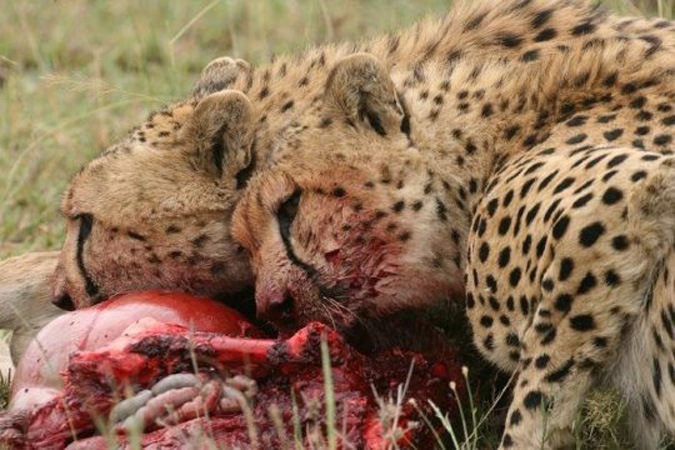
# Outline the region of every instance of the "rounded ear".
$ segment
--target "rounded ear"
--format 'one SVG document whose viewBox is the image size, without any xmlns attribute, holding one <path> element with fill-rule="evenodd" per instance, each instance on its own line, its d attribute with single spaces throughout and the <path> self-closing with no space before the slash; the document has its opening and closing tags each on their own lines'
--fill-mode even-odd
<svg viewBox="0 0 675 450">
<path fill-rule="evenodd" d="M 230 168 L 238 170 L 249 165 L 252 160 L 251 147 L 254 131 L 254 112 L 252 104 L 246 95 L 238 91 L 230 90 L 224 90 L 207 96 L 200 100 L 183 131 L 183 137 L 186 141 L 188 150 L 193 157 L 196 168 L 201 168 L 219 178 L 225 173 L 230 175 Z"/>
<path fill-rule="evenodd" d="M 329 75 L 326 84 L 326 105 L 336 113 L 355 125 L 360 124 L 365 124 L 382 136 L 400 129 L 405 115 L 403 109 L 399 103 L 394 84 L 388 73 L 378 59 L 370 54 L 361 53 L 348 56 L 337 62 Z"/>
<path fill-rule="evenodd" d="M 251 68 L 249 63 L 241 59 L 233 59 L 227 56 L 220 57 L 210 62 L 202 71 L 199 79 L 192 88 L 192 95 L 198 97 L 214 93 L 227 88 L 233 84 L 240 76 L 249 74 Z"/>
</svg>

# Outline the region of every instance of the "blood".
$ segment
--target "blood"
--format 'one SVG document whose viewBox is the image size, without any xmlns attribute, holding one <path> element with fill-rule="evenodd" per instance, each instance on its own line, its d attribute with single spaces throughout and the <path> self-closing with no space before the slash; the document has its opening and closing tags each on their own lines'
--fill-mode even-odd
<svg viewBox="0 0 675 450">
<path fill-rule="evenodd" d="M 132 386 L 136 391 L 149 388 L 167 375 L 195 371 L 222 378 L 240 373 L 256 380 L 258 389 L 250 404 L 250 411 L 224 412 L 210 402 L 208 417 L 180 416 L 182 421 L 169 427 L 151 424 L 140 438 L 143 448 L 207 448 L 205 439 L 224 447 L 254 448 L 284 448 L 284 443 L 294 444 L 299 429 L 301 442 L 309 448 L 314 440 L 325 441 L 328 429 L 336 429 L 340 435 L 340 448 L 350 448 L 341 443 L 342 438 L 355 448 L 383 449 L 391 447 L 394 441 L 401 447 L 430 448 L 433 442 L 433 432 L 425 424 L 413 428 L 413 422 L 421 423 L 418 408 L 428 417 L 433 417 L 430 400 L 452 417 L 456 410 L 456 403 L 449 388 L 449 381 L 455 381 L 460 393 L 464 392 L 461 371 L 454 355 L 446 351 L 436 362 L 410 350 L 395 348 L 366 355 L 354 349 L 335 331 L 320 323 L 311 323 L 286 339 L 269 339 L 254 337 L 255 329 L 238 325 L 248 336 L 229 336 L 220 332 L 196 330 L 187 326 L 142 318 L 114 339 L 96 349 L 82 349 L 72 353 L 61 373 L 63 387 L 45 402 L 23 409 L 11 409 L 0 417 L 0 443 L 10 448 L 43 449 L 79 448 L 86 449 L 107 448 L 109 442 L 97 433 L 96 422 L 109 416 L 111 408 L 121 400 Z M 333 396 L 327 396 L 321 349 L 322 342 L 326 343 L 329 355 Z M 383 408 L 381 399 L 395 398 L 402 386 L 406 386 L 404 396 L 394 408 Z M 331 427 L 327 422 L 327 400 L 334 398 L 335 422 Z M 130 448 L 129 437 L 119 429 L 114 438 L 121 448 Z M 233 320 L 241 322 L 241 316 L 233 315 Z M 415 406 L 408 399 L 415 399 Z"/>
</svg>

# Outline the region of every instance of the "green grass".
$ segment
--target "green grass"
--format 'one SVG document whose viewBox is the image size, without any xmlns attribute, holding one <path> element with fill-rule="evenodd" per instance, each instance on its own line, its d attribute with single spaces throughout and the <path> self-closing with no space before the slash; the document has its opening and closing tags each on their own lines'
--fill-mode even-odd
<svg viewBox="0 0 675 450">
<path fill-rule="evenodd" d="M 79 168 L 157 107 L 185 96 L 204 65 L 217 56 L 228 55 L 243 58 L 255 64 L 266 61 L 271 54 L 298 51 L 311 44 L 332 40 L 363 39 L 379 32 L 403 27 L 428 14 L 439 14 L 448 9 L 450 0 L 201 0 L 197 1 L 119 0 L 112 2 L 90 0 L 48 1 L 6 1 L 0 15 L 0 259 L 29 251 L 59 248 L 64 235 L 64 225 L 58 212 L 59 199 L 70 178 Z M 579 420 L 579 442 L 590 448 L 621 448 L 625 445 L 617 431 L 622 408 L 612 393 L 600 392 L 587 401 L 586 413 Z M 675 17 L 675 0 L 604 0 L 607 5 L 622 13 Z M 489 378 L 472 369 L 472 381 L 479 392 L 478 417 L 493 406 L 499 392 L 494 390 L 494 375 Z M 493 447 L 505 410 L 499 403 L 490 419 L 481 424 L 477 446 Z M 0 378 L 0 398 L 4 383 Z"/>
</svg>

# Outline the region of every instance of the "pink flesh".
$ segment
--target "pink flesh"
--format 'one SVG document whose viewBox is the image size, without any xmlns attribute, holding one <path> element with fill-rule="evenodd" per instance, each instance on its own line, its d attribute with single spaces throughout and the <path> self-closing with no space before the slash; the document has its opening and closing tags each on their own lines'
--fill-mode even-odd
<svg viewBox="0 0 675 450">
<path fill-rule="evenodd" d="M 50 391 L 48 399 L 20 412 L 17 407 L 0 416 L 0 443 L 13 448 L 60 449 L 71 443 L 69 448 L 107 448 L 103 438 L 95 437 L 72 442 L 73 433 L 84 437 L 95 431 L 93 417 L 105 417 L 131 384 L 145 390 L 170 373 L 192 372 L 194 358 L 216 369 L 216 373 L 243 373 L 257 380 L 258 391 L 252 404 L 252 412 L 261 440 L 261 448 L 279 448 L 278 431 L 269 418 L 269 408 L 273 405 L 280 409 L 287 436 L 292 436 L 293 410 L 298 407 L 302 429 L 306 428 L 312 401 L 325 406 L 323 372 L 319 347 L 322 339 L 328 343 L 339 427 L 357 448 L 384 449 L 391 445 L 384 439 L 373 388 L 384 397 L 405 381 L 412 359 L 415 369 L 408 388 L 408 398 L 413 396 L 428 416 L 432 416 L 427 400 L 432 400 L 451 415 L 455 412 L 447 382 L 454 380 L 461 391 L 463 386 L 461 372 L 452 355 L 443 355 L 443 363 L 432 362 L 413 352 L 394 349 L 366 356 L 351 348 L 338 333 L 318 323 L 312 323 L 285 340 L 258 339 L 240 336 L 260 334 L 238 314 L 208 300 L 195 306 L 193 297 L 174 293 L 176 300 L 167 300 L 168 294 L 151 293 L 150 297 L 122 298 L 131 326 L 120 331 L 118 309 L 112 304 L 97 306 L 94 312 L 63 315 L 68 321 L 48 325 L 42 333 L 51 339 L 42 341 L 69 352 L 76 350 L 69 358 L 48 347 L 60 364 L 60 388 Z M 180 422 L 171 427 L 146 429 L 141 439 L 143 448 L 179 449 L 185 447 L 185 437 L 194 438 L 208 431 L 216 442 L 222 445 L 249 448 L 251 444 L 246 421 L 242 414 L 218 410 L 217 396 L 208 396 L 203 399 L 210 418 L 195 417 L 194 406 L 200 406 L 201 399 L 186 403 L 175 416 Z M 156 318 L 166 318 L 161 311 L 156 315 L 148 305 L 157 302 L 160 308 L 170 308 L 173 301 L 177 302 L 183 325 L 163 323 Z M 427 448 L 431 434 L 424 428 L 406 432 L 399 442 L 405 449 L 407 441 L 414 442 L 417 448 Z M 16 386 L 27 386 L 24 376 L 40 389 L 48 389 L 29 369 L 36 370 L 36 360 L 28 360 L 17 378 Z M 420 420 L 412 406 L 404 402 L 399 419 L 399 427 L 405 427 L 409 420 Z M 64 343 L 71 335 L 63 331 L 63 323 L 75 322 L 71 328 L 84 330 L 75 343 Z M 202 331 L 198 322 L 190 325 L 190 313 L 202 316 L 205 311 L 207 326 L 218 330 Z M 130 448 L 121 430 L 117 437 L 121 448 Z M 118 336 L 113 341 L 111 327 Z M 43 382 L 53 383 L 52 379 L 42 378 Z M 133 306 L 135 301 L 143 303 L 137 308 Z M 100 343 L 97 349 L 91 349 L 94 343 Z M 85 326 L 78 322 L 84 316 Z"/>
<path fill-rule="evenodd" d="M 59 317 L 43 328 L 28 348 L 18 365 L 12 388 L 10 409 L 23 409 L 42 402 L 63 386 L 62 371 L 66 368 L 69 355 L 75 351 L 98 349 L 119 337 L 126 328 L 144 318 L 149 317 L 161 323 L 176 324 L 202 331 L 218 332 L 231 336 L 260 335 L 245 318 L 230 308 L 207 298 L 179 293 L 149 291 L 122 295 L 89 308 L 78 310 Z"/>
</svg>

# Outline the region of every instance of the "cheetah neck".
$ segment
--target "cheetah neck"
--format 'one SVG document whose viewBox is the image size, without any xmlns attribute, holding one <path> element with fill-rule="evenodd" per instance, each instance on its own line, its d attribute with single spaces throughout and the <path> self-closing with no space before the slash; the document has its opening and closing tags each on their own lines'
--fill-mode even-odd
<svg viewBox="0 0 675 450">
<path fill-rule="evenodd" d="M 546 51 L 567 45 L 572 42 L 615 34 L 614 28 L 620 26 L 626 30 L 636 26 L 631 22 L 622 24 L 605 14 L 603 10 L 580 0 L 509 0 L 498 2 L 492 0 L 465 1 L 455 6 L 443 19 L 424 19 L 403 32 L 382 36 L 363 43 L 350 43 L 322 45 L 300 54 L 277 58 L 240 79 L 231 87 L 245 93 L 254 101 L 259 113 L 258 148 L 261 166 L 274 163 L 277 157 L 274 142 L 290 128 L 295 128 L 303 117 L 316 113 L 315 109 L 321 98 L 326 79 L 334 63 L 345 56 L 357 52 L 368 52 L 377 57 L 395 74 L 401 74 L 397 84 L 405 96 L 424 85 L 429 100 L 436 99 L 437 90 L 449 90 L 442 78 L 430 76 L 430 66 L 438 66 L 442 72 L 461 72 L 460 68 L 481 60 L 509 62 L 532 58 L 533 50 Z M 504 112 L 511 114 L 512 105 L 504 106 Z M 453 92 L 456 96 L 462 89 L 453 87 Z"/>
<path fill-rule="evenodd" d="M 634 38 L 617 35 L 600 41 L 585 40 L 540 50 L 535 58 L 506 61 L 502 57 L 466 59 L 450 68 L 440 62 L 429 62 L 420 68 L 394 73 L 394 79 L 413 118 L 412 141 L 439 172 L 452 174 L 466 195 L 467 213 L 471 216 L 487 182 L 506 162 L 532 150 L 543 150 L 553 128 L 581 111 L 601 107 L 609 112 L 628 104 L 637 90 L 658 89 L 667 83 L 671 83 L 675 67 L 671 48 L 649 39 Z M 411 86 L 410 81 L 416 70 L 421 81 Z"/>
</svg>

